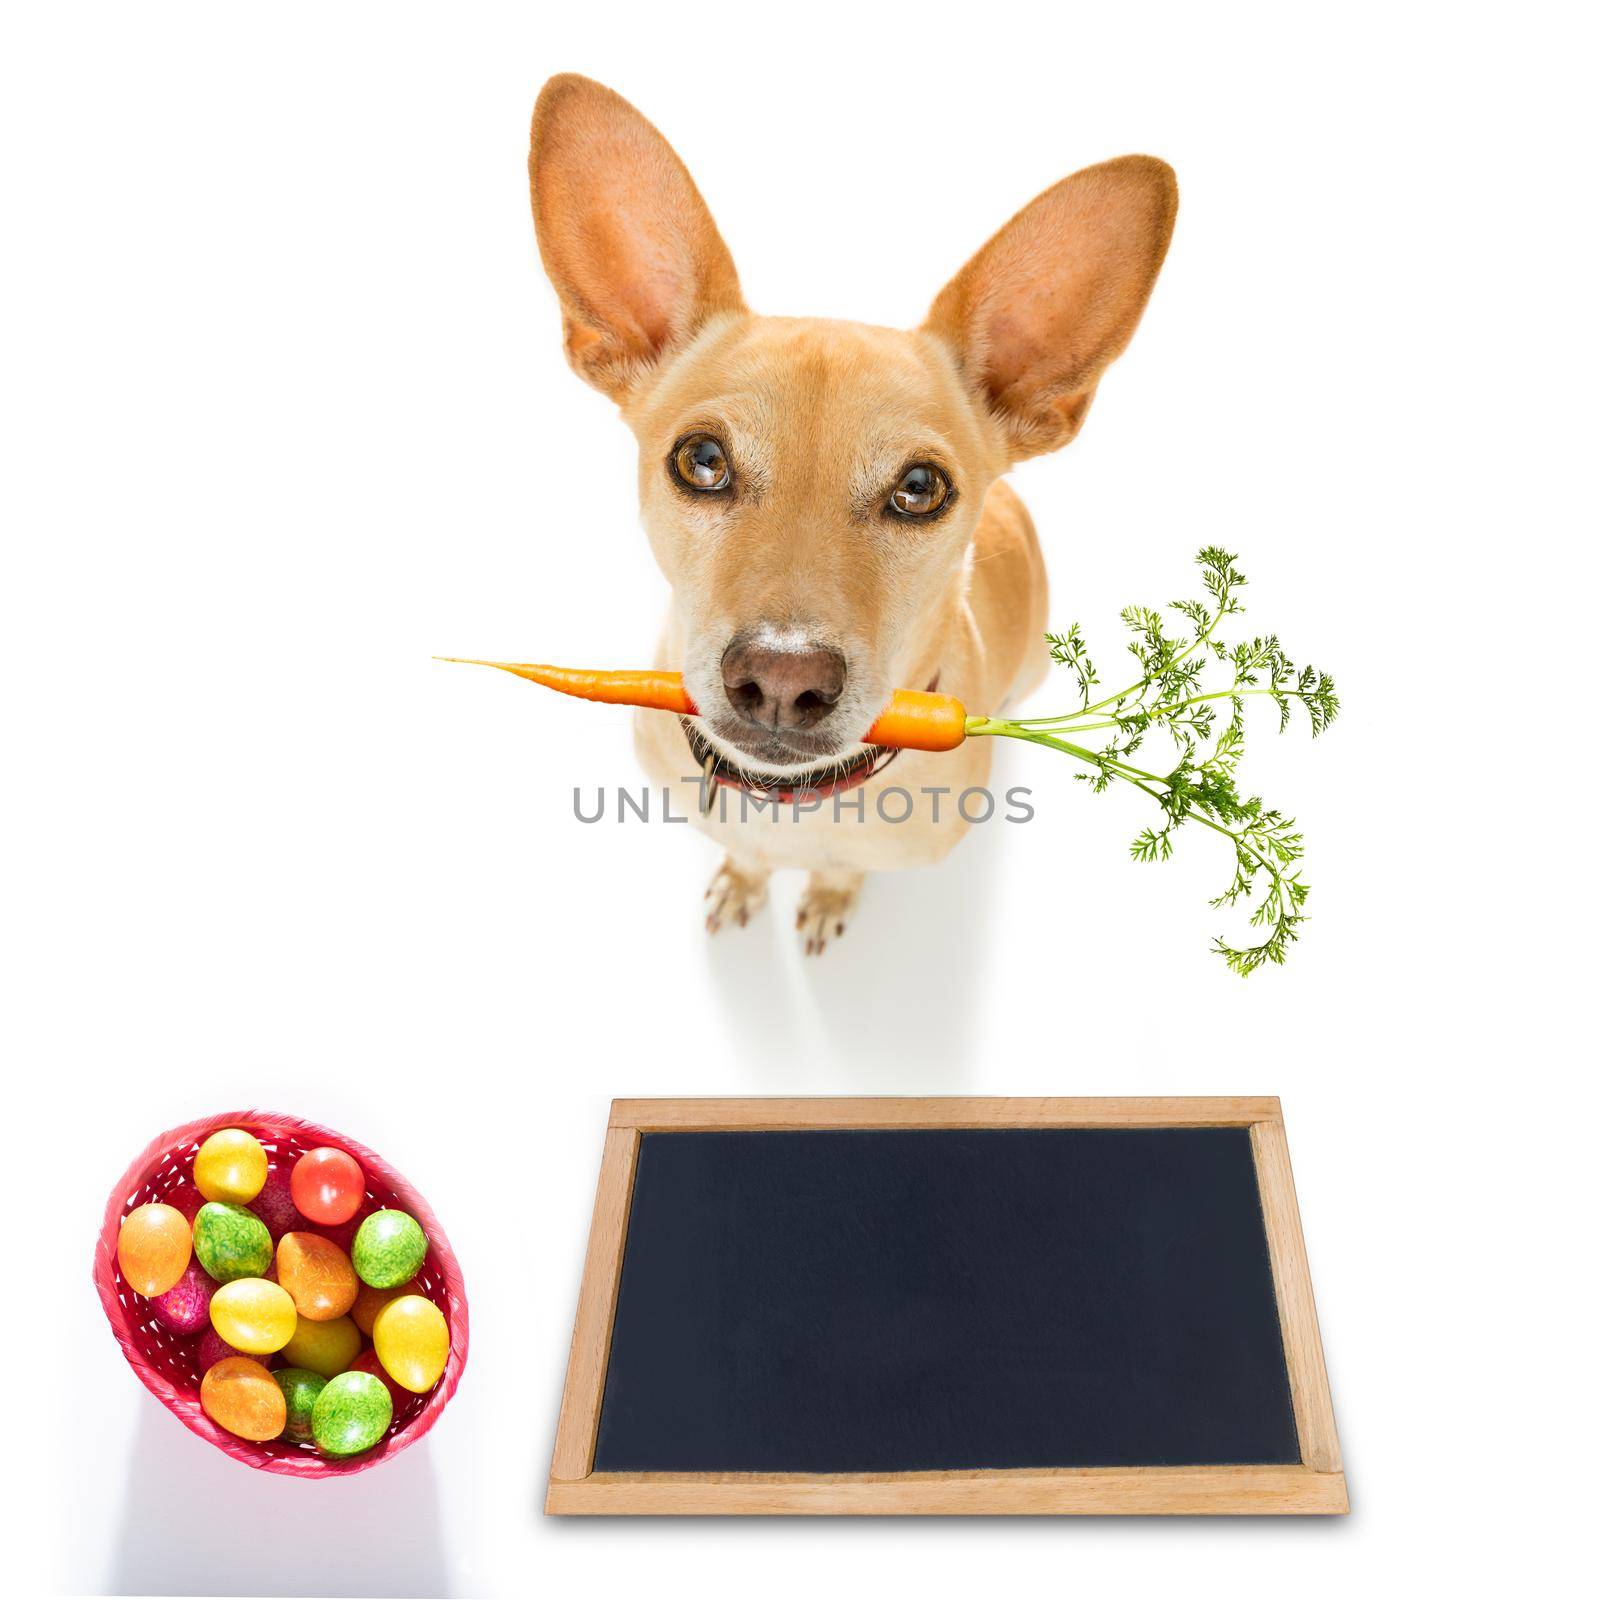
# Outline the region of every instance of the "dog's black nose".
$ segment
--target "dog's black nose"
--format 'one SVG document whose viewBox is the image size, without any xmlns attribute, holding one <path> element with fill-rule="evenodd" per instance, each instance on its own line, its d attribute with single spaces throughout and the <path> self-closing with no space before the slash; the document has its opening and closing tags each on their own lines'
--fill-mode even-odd
<svg viewBox="0 0 1600 1600">
<path fill-rule="evenodd" d="M 735 639 L 722 656 L 721 671 L 729 702 L 742 720 L 774 731 L 813 728 L 829 716 L 844 689 L 847 661 L 839 651 L 824 645 L 800 644 L 789 646 L 766 644 L 746 639 Z"/>
</svg>

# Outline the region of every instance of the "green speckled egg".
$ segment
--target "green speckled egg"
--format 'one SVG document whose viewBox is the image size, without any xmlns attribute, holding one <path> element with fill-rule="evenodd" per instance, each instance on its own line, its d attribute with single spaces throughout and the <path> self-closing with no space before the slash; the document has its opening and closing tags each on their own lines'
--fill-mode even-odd
<svg viewBox="0 0 1600 1600">
<path fill-rule="evenodd" d="M 343 1457 L 358 1454 L 373 1447 L 384 1436 L 392 1418 L 392 1402 L 386 1386 L 375 1376 L 365 1372 L 347 1371 L 327 1381 L 315 1399 L 311 1420 L 312 1434 L 319 1449 L 330 1456 Z"/>
<path fill-rule="evenodd" d="M 389 1288 L 403 1284 L 419 1271 L 426 1253 L 427 1241 L 421 1226 L 408 1214 L 397 1210 L 379 1210 L 365 1219 L 356 1233 L 351 1253 L 356 1272 L 363 1282 L 375 1288 Z"/>
<path fill-rule="evenodd" d="M 281 1437 L 294 1442 L 309 1442 L 313 1437 L 312 1419 L 314 1404 L 328 1381 L 307 1369 L 290 1367 L 275 1371 L 272 1375 L 283 1392 L 286 1405 L 286 1423 Z"/>
<path fill-rule="evenodd" d="M 193 1225 L 194 1251 L 205 1271 L 219 1283 L 263 1276 L 272 1264 L 272 1241 L 265 1224 L 243 1205 L 227 1202 L 208 1202 L 199 1209 Z"/>
</svg>

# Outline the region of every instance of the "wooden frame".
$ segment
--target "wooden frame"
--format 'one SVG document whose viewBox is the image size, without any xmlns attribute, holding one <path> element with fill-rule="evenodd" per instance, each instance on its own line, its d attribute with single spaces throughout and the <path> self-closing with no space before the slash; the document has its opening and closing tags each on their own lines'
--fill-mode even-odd
<svg viewBox="0 0 1600 1600">
<path fill-rule="evenodd" d="M 547 1514 L 1323 1514 L 1348 1511 L 1347 1494 L 1279 1101 L 1274 1097 L 1204 1098 L 950 1098 L 883 1098 L 617 1100 L 611 1109 L 545 1506 Z M 1250 1131 L 1301 1455 L 1300 1464 L 863 1474 L 595 1473 L 592 1468 L 641 1134 L 659 1131 L 897 1128 L 1140 1128 L 1246 1126 Z"/>
</svg>

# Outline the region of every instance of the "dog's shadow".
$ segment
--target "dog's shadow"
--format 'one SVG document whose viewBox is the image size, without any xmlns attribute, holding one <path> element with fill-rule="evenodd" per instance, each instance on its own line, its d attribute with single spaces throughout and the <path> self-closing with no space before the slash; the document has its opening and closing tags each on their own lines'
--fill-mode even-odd
<svg viewBox="0 0 1600 1600">
<path fill-rule="evenodd" d="M 437 1484 L 425 1441 L 374 1470 L 331 1481 L 301 1481 L 247 1468 L 193 1438 L 153 1405 L 143 1405 L 138 1424 L 119 1530 L 104 1580 L 106 1591 L 114 1594 L 436 1596 L 455 1592 L 455 1577 L 443 1543 Z"/>
<path fill-rule="evenodd" d="M 771 905 L 746 929 L 729 931 L 707 941 L 707 958 L 727 1026 L 753 1087 L 769 1093 L 957 1092 L 970 1082 L 982 1047 L 979 1010 L 994 932 L 995 877 L 1015 826 L 998 820 L 974 826 L 944 861 L 932 866 L 870 875 L 849 930 L 819 957 L 804 956 L 795 929 L 795 908 L 804 880 L 801 873 L 779 873 L 773 880 Z"/>
</svg>

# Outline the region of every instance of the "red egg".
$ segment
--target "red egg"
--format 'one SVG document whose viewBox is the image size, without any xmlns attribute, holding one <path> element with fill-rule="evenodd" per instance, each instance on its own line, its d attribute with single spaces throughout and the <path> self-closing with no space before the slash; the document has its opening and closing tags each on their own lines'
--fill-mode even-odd
<svg viewBox="0 0 1600 1600">
<path fill-rule="evenodd" d="M 248 1206 L 266 1226 L 272 1239 L 276 1241 L 285 1233 L 297 1230 L 303 1226 L 303 1219 L 296 1206 L 291 1191 L 291 1169 L 287 1166 L 276 1166 L 270 1171 L 264 1187 Z"/>
<path fill-rule="evenodd" d="M 161 1197 L 163 1202 L 175 1208 L 192 1223 L 198 1211 L 206 1202 L 205 1198 L 191 1181 L 180 1185 Z"/>
<path fill-rule="evenodd" d="M 364 1220 L 381 1207 L 372 1199 L 363 1199 L 357 1211 L 350 1220 L 335 1226 L 325 1226 L 321 1231 L 348 1255 L 352 1251 L 354 1238 Z"/>
<path fill-rule="evenodd" d="M 380 1379 L 388 1391 L 396 1414 L 400 1412 L 403 1404 L 413 1399 L 413 1395 L 394 1381 L 384 1368 L 374 1348 L 369 1347 L 353 1362 L 348 1370 L 368 1373 Z"/>
<path fill-rule="evenodd" d="M 354 1216 L 365 1195 L 365 1177 L 358 1163 L 344 1151 L 329 1147 L 321 1147 L 307 1152 L 295 1165 L 291 1178 L 291 1193 L 294 1205 L 302 1215 L 315 1223 L 337 1225 L 348 1221 Z"/>
</svg>

